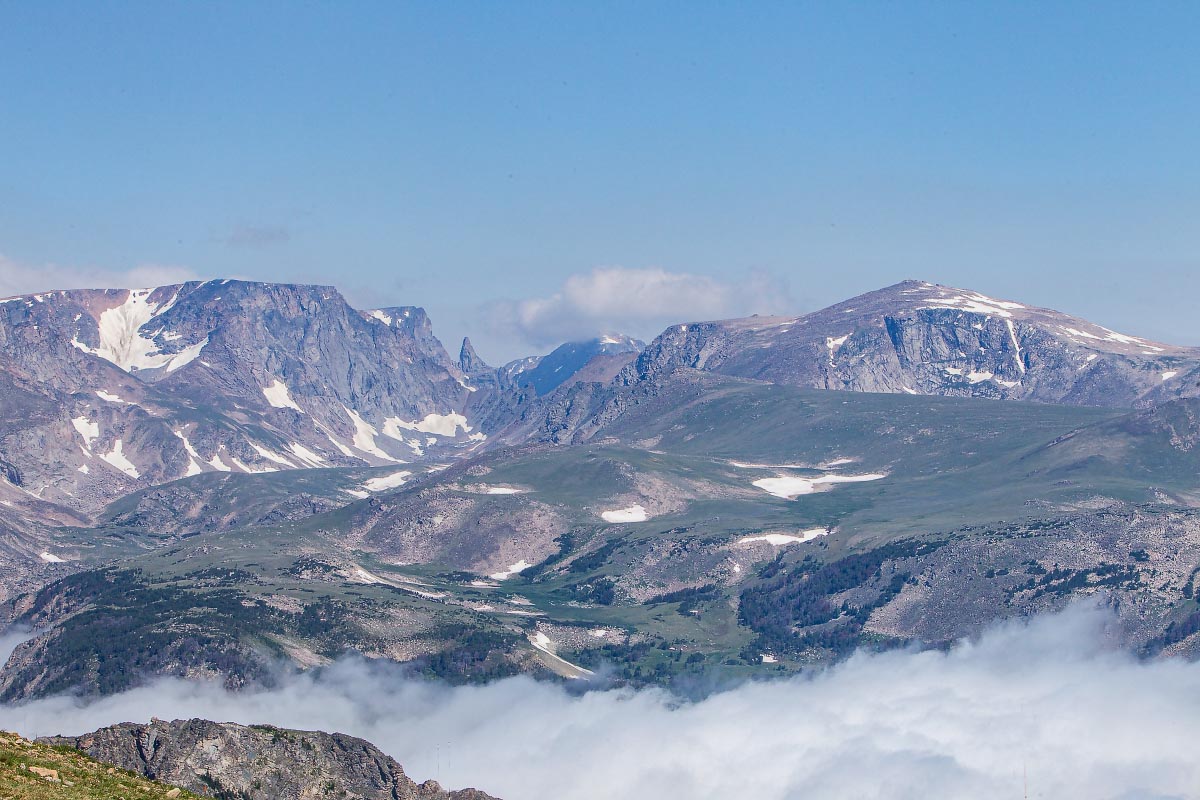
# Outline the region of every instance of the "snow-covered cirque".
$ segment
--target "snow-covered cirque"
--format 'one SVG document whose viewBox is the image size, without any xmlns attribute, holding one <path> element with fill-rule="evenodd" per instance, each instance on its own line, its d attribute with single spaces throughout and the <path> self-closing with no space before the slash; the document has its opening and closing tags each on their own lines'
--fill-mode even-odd
<svg viewBox="0 0 1200 800">
<path fill-rule="evenodd" d="M 174 353 L 163 353 L 153 338 L 143 335 L 142 327 L 174 306 L 177 295 L 162 305 L 148 300 L 155 288 L 129 290 L 124 302 L 102 312 L 96 324 L 100 345 L 95 348 L 90 347 L 75 337 L 70 343 L 79 350 L 105 359 L 126 371 L 165 368 L 169 372 L 179 369 L 197 358 L 209 341 L 207 337 Z M 165 339 L 173 338 L 166 334 Z"/>
</svg>

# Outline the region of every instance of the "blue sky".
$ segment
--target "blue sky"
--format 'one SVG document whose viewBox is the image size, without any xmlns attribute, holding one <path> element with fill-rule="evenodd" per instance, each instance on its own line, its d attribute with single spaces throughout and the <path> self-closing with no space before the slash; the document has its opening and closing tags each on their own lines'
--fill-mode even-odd
<svg viewBox="0 0 1200 800">
<path fill-rule="evenodd" d="M 125 281 L 194 275 L 337 284 L 357 305 L 423 304 L 452 350 L 465 332 L 493 362 L 544 349 L 553 341 L 615 327 L 646 338 L 669 322 L 714 315 L 807 310 L 912 276 L 1074 312 L 1115 328 L 1173 342 L 1200 344 L 1194 297 L 1200 295 L 1200 11 L 1198 3 L 470 3 L 19 3 L 0 0 L 0 291 L 48 288 L 37 281 Z"/>
</svg>

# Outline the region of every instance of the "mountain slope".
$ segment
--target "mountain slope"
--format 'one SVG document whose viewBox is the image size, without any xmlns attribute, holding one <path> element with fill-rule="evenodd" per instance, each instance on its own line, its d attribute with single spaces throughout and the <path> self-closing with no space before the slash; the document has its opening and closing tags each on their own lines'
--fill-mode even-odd
<svg viewBox="0 0 1200 800">
<path fill-rule="evenodd" d="M 0 395 L 0 413 L 12 422 L 0 458 L 0 568 L 11 576 L 6 615 L 42 632 L 16 650 L 0 675 L 0 694 L 10 700 L 74 689 L 103 695 L 154 675 L 223 676 L 233 686 L 268 678 L 278 660 L 311 667 L 353 650 L 452 680 L 482 680 L 529 670 L 578 677 L 612 659 L 625 679 L 667 681 L 711 666 L 754 674 L 765 651 L 795 667 L 827 660 L 873 638 L 939 643 L 1001 617 L 1050 609 L 1081 595 L 1104 595 L 1120 605 L 1126 646 L 1151 652 L 1192 649 L 1200 621 L 1194 570 L 1200 560 L 1198 399 L 1166 395 L 1190 391 L 1195 351 L 1135 339 L 1053 312 L 927 284 L 905 283 L 804 317 L 677 325 L 608 381 L 587 379 L 598 358 L 632 358 L 632 352 L 593 356 L 575 347 L 492 370 L 465 341 L 458 362 L 449 364 L 416 308 L 356 312 L 318 287 L 248 287 L 255 308 L 300 303 L 286 313 L 221 310 L 238 318 L 223 327 L 170 321 L 191 296 L 125 295 L 120 307 L 154 304 L 150 322 L 140 324 L 156 350 L 59 334 L 89 380 L 117 369 L 134 403 L 68 389 L 71 374 L 33 381 L 36 357 L 0 374 L 13 392 Z M 101 487 L 116 498 L 102 505 L 65 480 L 57 496 L 46 488 L 41 456 L 61 445 L 49 429 L 58 424 L 82 467 L 107 454 L 114 417 L 73 417 L 101 402 L 166 429 L 186 458 L 216 461 L 200 430 L 224 431 L 226 452 L 241 438 L 279 456 L 287 443 L 330 441 L 307 469 L 248 475 L 260 463 L 229 455 L 237 470 Z M 385 442 L 389 414 L 422 384 L 449 387 L 450 410 L 400 418 L 428 439 Z M 398 465 L 370 453 L 383 444 L 408 447 L 422 463 Z M 405 348 L 427 357 L 415 378 L 385 359 Z M 202 330 L 208 342 L 194 360 L 174 369 L 175 345 L 188 346 Z M 217 283 L 198 285 L 200 309 L 239 288 Z M 168 360 L 133 370 L 131 352 Z M 364 458 L 336 458 L 330 435 Z M 28 298 L 15 305 L 33 314 L 52 300 Z M 226 340 L 248 343 L 244 358 L 218 346 Z M 153 447 L 129 436 L 125 454 Z M 544 395 L 525 375 L 542 369 Z M 355 432 L 329 434 L 339 420 Z"/>
<path fill-rule="evenodd" d="M 566 383 L 580 380 L 607 383 L 645 347 L 644 343 L 628 337 L 618 336 L 605 336 L 593 340 L 563 344 L 547 355 L 513 362 L 502 369 L 517 387 L 530 387 L 540 396 L 547 395 Z"/>
<path fill-rule="evenodd" d="M 1137 423 L 1147 413 L 1014 402 L 797 389 L 683 369 L 668 389 L 631 407 L 595 440 L 566 447 L 536 446 L 485 453 L 335 510 L 259 528 L 211 528 L 114 568 L 83 573 L 53 584 L 16 608 L 23 623 L 45 633 L 20 646 L 0 676 L 0 691 L 9 699 L 65 691 L 109 693 L 154 675 L 227 675 L 232 686 L 264 678 L 280 657 L 302 666 L 324 663 L 350 649 L 454 680 L 479 680 L 520 671 L 541 672 L 568 664 L 595 670 L 610 661 L 627 680 L 681 681 L 706 668 L 756 675 L 761 651 L 797 666 L 828 660 L 874 635 L 931 643 L 971 633 L 997 618 L 1055 608 L 1077 597 L 1104 592 L 1118 599 L 1131 628 L 1122 641 L 1133 649 L 1147 647 L 1193 610 L 1185 593 L 1200 555 L 1200 526 L 1194 510 L 1200 448 L 1161 455 L 1160 426 Z M 798 607 L 794 589 L 816 567 L 828 567 L 829 589 L 805 602 L 860 605 L 862 613 L 786 622 L 771 609 Z M 1120 459 L 1096 459 L 1093 452 L 1143 453 L 1124 471 Z M 1171 414 L 1174 436 L 1190 439 L 1184 415 Z M 236 476 L 227 483 L 278 480 L 277 476 Z M 142 676 L 123 669 L 122 658 L 137 658 Z M 930 583 L 892 585 L 901 573 Z M 757 611 L 739 619 L 743 595 Z M 772 585 L 789 574 L 798 584 Z"/>
<path fill-rule="evenodd" d="M 673 326 L 652 342 L 625 375 L 625 381 L 651 381 L 676 368 L 686 367 L 770 382 L 824 389 L 1016 399 L 1077 405 L 1124 407 L 1168 397 L 1200 394 L 1200 350 L 1156 343 L 1122 334 L 1058 312 L 995 299 L 974 292 L 908 280 L 801 317 L 744 319 Z"/>
<path fill-rule="evenodd" d="M 128 491 L 207 471 L 249 472 L 342 465 L 379 465 L 419 459 L 429 450 L 448 452 L 475 444 L 480 437 L 461 413 L 470 394 L 461 372 L 436 339 L 422 309 L 409 307 L 357 312 L 332 288 L 210 280 L 144 290 L 64 291 L 0 301 L 0 458 L 19 469 L 25 493 L 86 512 Z"/>
</svg>

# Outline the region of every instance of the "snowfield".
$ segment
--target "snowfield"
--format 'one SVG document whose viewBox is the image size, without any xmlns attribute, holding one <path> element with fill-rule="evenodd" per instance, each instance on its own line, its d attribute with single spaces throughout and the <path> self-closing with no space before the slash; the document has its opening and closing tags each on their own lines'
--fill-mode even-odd
<svg viewBox="0 0 1200 800">
<path fill-rule="evenodd" d="M 270 405 L 275 408 L 289 408 L 297 411 L 303 413 L 303 410 L 295 403 L 291 397 L 289 388 L 277 378 L 271 385 L 262 389 L 262 392 Z"/>
<path fill-rule="evenodd" d="M 772 495 L 788 500 L 792 500 L 799 496 L 811 494 L 825 487 L 831 487 L 837 484 L 873 481 L 888 477 L 883 473 L 871 473 L 860 475 L 828 475 L 812 478 L 793 476 L 780 476 L 753 481 L 753 485 Z"/>
<path fill-rule="evenodd" d="M 373 492 L 377 492 L 402 486 L 413 473 L 407 470 L 403 470 L 384 476 L 373 478 L 366 481 L 363 486 L 368 491 Z"/>
<path fill-rule="evenodd" d="M 647 520 L 648 516 L 645 508 L 640 505 L 634 505 L 623 509 L 602 511 L 601 516 L 606 522 L 615 523 L 620 523 L 643 522 Z"/>
<path fill-rule="evenodd" d="M 808 542 L 829 534 L 832 530 L 825 528 L 815 528 L 800 532 L 796 535 L 773 533 L 744 537 L 738 540 L 737 544 L 749 544 L 759 542 L 765 542 L 773 546 L 779 547 L 788 545 Z"/>
</svg>

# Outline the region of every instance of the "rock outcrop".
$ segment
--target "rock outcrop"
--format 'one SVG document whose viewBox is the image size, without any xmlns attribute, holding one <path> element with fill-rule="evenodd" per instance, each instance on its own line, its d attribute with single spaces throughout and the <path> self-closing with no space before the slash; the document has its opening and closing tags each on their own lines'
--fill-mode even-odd
<svg viewBox="0 0 1200 800">
<path fill-rule="evenodd" d="M 367 741 L 342 734 L 286 730 L 267 726 L 250 726 L 193 719 L 168 722 L 156 720 L 147 725 L 128 723 L 112 726 L 79 737 L 48 737 L 40 742 L 73 747 L 93 758 L 203 795 L 250 800 L 312 800 L 337 796 L 346 800 L 496 800 L 476 789 L 448 791 L 432 780 L 419 785 L 406 776 L 400 764 Z"/>
</svg>

